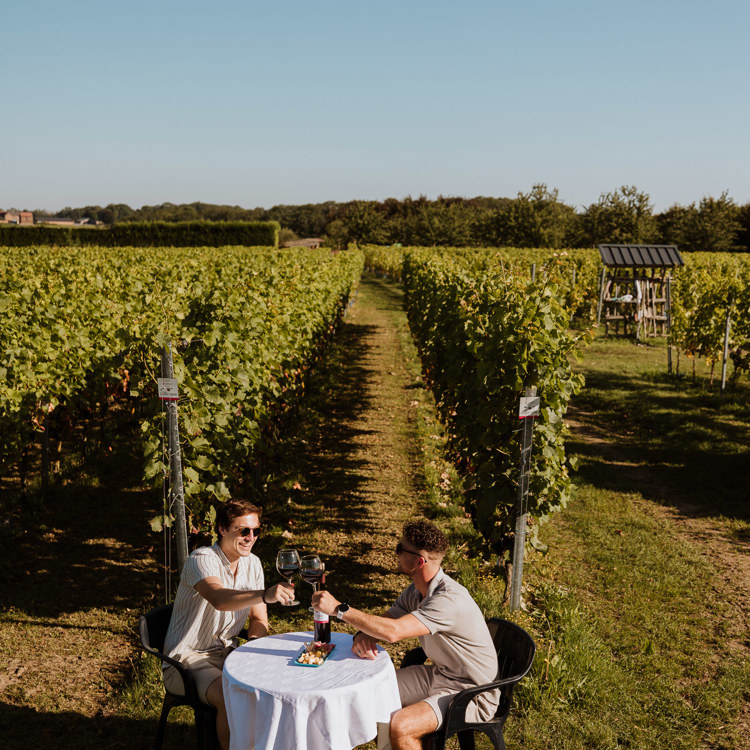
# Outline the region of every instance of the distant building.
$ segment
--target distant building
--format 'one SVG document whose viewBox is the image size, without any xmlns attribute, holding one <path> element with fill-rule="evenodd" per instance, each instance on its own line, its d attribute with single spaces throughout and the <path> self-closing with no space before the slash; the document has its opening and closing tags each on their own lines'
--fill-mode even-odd
<svg viewBox="0 0 750 750">
<path fill-rule="evenodd" d="M 292 241 L 282 243 L 281 247 L 307 247 L 313 249 L 320 247 L 322 243 L 322 239 L 318 238 L 305 238 Z"/>
<path fill-rule="evenodd" d="M 38 223 L 42 224 L 60 226 L 74 226 L 76 223 L 74 219 L 66 217 L 49 217 L 47 218 L 40 219 Z"/>
<path fill-rule="evenodd" d="M 32 212 L 24 211 L 17 212 L 11 211 L 0 211 L 0 223 L 24 225 L 32 225 L 34 222 Z"/>
</svg>

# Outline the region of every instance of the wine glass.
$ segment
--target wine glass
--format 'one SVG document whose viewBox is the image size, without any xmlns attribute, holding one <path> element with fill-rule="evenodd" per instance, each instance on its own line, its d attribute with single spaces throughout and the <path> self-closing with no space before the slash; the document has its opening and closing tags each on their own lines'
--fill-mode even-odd
<svg viewBox="0 0 750 750">
<path fill-rule="evenodd" d="M 303 581 L 312 585 L 314 591 L 318 591 L 318 584 L 322 578 L 325 570 L 324 565 L 317 554 L 309 554 L 301 557 L 300 562 L 300 576 Z M 311 606 L 308 611 L 315 611 Z"/>
<path fill-rule="evenodd" d="M 294 574 L 300 570 L 300 558 L 296 549 L 281 549 L 277 555 L 276 566 L 279 573 L 289 581 L 293 578 Z M 282 603 L 283 606 L 292 606 L 299 605 L 300 602 L 295 598 L 292 602 L 286 603 Z"/>
</svg>

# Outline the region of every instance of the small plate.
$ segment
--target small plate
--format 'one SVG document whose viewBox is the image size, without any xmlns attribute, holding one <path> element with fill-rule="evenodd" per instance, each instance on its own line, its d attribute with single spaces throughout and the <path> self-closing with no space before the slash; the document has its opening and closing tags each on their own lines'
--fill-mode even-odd
<svg viewBox="0 0 750 750">
<path fill-rule="evenodd" d="M 320 664 L 306 663 L 298 660 L 307 652 L 307 643 L 297 656 L 293 662 L 293 664 L 297 666 L 310 667 L 318 667 L 322 666 L 332 653 L 335 648 L 335 644 L 330 644 L 332 649 L 322 657 L 324 661 Z"/>
</svg>

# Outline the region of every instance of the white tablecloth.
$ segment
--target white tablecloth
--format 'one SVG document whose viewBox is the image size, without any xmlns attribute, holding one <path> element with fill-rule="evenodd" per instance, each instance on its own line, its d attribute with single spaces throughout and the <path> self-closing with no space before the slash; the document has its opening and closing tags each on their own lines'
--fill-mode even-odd
<svg viewBox="0 0 750 750">
<path fill-rule="evenodd" d="M 312 640 L 312 633 L 297 632 L 270 636 L 243 644 L 227 657 L 223 673 L 223 685 L 231 736 L 230 750 L 348 750 L 376 738 L 378 722 L 388 722 L 392 713 L 400 708 L 395 669 L 387 652 L 380 648 L 377 658 L 371 661 L 358 658 L 351 651 L 352 635 L 344 633 L 332 633 L 332 642 L 337 646 L 321 667 L 306 667 L 292 664 L 305 643 Z"/>
</svg>

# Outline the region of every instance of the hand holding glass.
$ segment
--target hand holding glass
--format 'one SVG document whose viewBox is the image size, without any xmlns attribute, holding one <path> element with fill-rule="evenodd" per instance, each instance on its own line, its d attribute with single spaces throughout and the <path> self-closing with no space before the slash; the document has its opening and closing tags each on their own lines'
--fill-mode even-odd
<svg viewBox="0 0 750 750">
<path fill-rule="evenodd" d="M 296 549 L 283 549 L 278 552 L 277 557 L 276 566 L 279 573 L 289 581 L 290 581 L 300 568 L 300 559 Z M 281 603 L 285 606 L 294 606 L 300 603 L 295 599 L 288 603 Z"/>
</svg>

